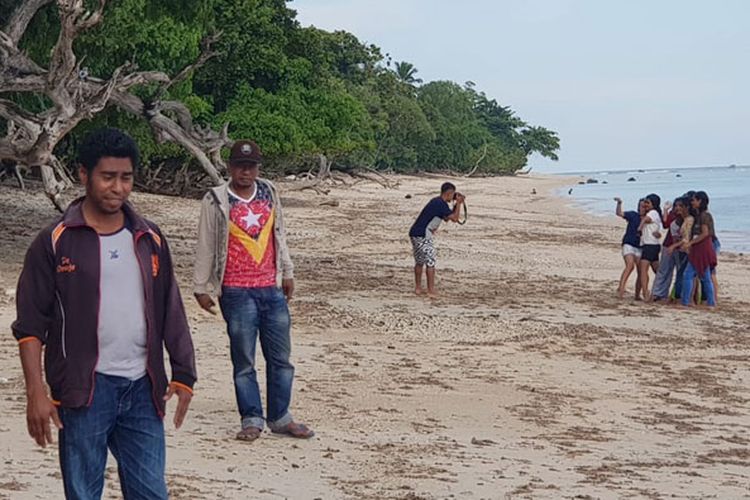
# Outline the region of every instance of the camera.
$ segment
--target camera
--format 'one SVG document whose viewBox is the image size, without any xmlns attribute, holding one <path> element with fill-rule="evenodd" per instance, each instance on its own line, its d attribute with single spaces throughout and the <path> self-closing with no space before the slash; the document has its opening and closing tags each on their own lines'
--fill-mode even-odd
<svg viewBox="0 0 750 500">
<path fill-rule="evenodd" d="M 461 194 L 462 193 L 455 191 L 453 197 L 453 201 L 456 201 L 459 196 L 465 198 L 465 196 Z"/>
</svg>

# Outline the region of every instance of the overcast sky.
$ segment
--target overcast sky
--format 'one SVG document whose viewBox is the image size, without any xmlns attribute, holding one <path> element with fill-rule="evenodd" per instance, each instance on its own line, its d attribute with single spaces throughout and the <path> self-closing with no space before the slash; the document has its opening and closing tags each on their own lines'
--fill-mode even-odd
<svg viewBox="0 0 750 500">
<path fill-rule="evenodd" d="M 559 171 L 743 164 L 750 164 L 750 0 L 461 0 L 294 0 L 289 6 L 297 10 L 300 23 L 330 30 L 344 29 L 390 53 L 395 61 L 413 62 L 424 81 L 447 79 L 462 83 L 469 80 L 503 105 L 510 105 L 524 121 L 558 131 L 562 144 L 559 163 L 533 158 L 530 164 L 538 171 Z"/>
</svg>

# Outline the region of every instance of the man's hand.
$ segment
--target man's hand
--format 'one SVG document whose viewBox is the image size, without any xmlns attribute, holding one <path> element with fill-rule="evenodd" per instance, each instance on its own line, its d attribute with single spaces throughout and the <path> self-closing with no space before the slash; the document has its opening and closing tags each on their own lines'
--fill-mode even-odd
<svg viewBox="0 0 750 500">
<path fill-rule="evenodd" d="M 48 444 L 53 444 L 51 428 L 49 420 L 52 420 L 58 429 L 62 429 L 62 423 L 59 417 L 58 411 L 54 404 L 48 398 L 44 390 L 39 390 L 32 394 L 27 395 L 27 425 L 29 434 L 40 446 L 44 447 Z"/>
<path fill-rule="evenodd" d="M 195 294 L 195 297 L 201 308 L 213 315 L 217 314 L 215 307 L 216 305 L 212 298 L 207 294 Z"/>
<path fill-rule="evenodd" d="M 186 388 L 174 383 L 170 383 L 164 397 L 164 401 L 169 401 L 176 392 L 178 398 L 178 402 L 173 421 L 176 429 L 180 428 L 186 415 L 192 398 L 192 393 Z"/>
<path fill-rule="evenodd" d="M 282 290 L 286 298 L 287 302 L 291 301 L 293 296 L 295 286 L 294 285 L 294 279 L 282 279 Z"/>
<path fill-rule="evenodd" d="M 465 199 L 465 196 L 460 193 L 456 193 L 455 195 L 455 199 L 458 204 L 463 203 Z"/>
</svg>

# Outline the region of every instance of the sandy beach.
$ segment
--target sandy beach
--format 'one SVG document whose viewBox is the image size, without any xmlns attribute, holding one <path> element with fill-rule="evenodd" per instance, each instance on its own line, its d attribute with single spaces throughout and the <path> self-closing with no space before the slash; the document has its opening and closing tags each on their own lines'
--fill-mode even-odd
<svg viewBox="0 0 750 500">
<path fill-rule="evenodd" d="M 292 303 L 295 380 L 293 414 L 318 432 L 312 441 L 298 441 L 266 433 L 252 445 L 233 440 L 238 425 L 227 339 L 222 320 L 200 311 L 189 293 L 199 201 L 135 194 L 131 199 L 142 213 L 159 224 L 170 241 L 196 344 L 199 379 L 187 422 L 178 432 L 167 422 L 167 474 L 172 499 L 226 498 L 295 499 L 367 498 L 431 499 L 436 498 L 740 498 L 750 492 L 750 338 L 750 257 L 721 253 L 719 311 L 683 310 L 616 299 L 615 289 L 623 265 L 618 248 L 624 225 L 614 217 L 588 216 L 552 193 L 565 182 L 564 178 L 532 177 L 452 180 L 467 197 L 469 223 L 444 225 L 438 235 L 440 297 L 431 299 L 414 295 L 409 226 L 427 200 L 438 191 L 442 178 L 398 177 L 396 190 L 367 182 L 332 190 L 327 197 L 310 192 L 289 192 L 283 197 L 291 250 L 296 266 L 297 293 Z M 40 228 L 57 215 L 42 194 L 21 193 L 6 184 L 0 187 L 0 321 L 6 333 L 0 337 L 0 499 L 62 498 L 62 489 L 56 448 L 39 449 L 26 433 L 24 385 L 15 343 L 8 328 L 14 317 L 14 291 L 26 247 Z M 110 456 L 104 498 L 120 498 L 115 462 Z M 327 198 L 339 201 L 338 207 L 319 205 Z"/>
</svg>

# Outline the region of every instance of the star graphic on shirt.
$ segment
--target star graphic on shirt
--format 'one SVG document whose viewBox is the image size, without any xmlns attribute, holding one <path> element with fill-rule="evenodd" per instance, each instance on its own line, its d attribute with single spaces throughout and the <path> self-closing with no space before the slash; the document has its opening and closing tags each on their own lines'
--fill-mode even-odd
<svg viewBox="0 0 750 500">
<path fill-rule="evenodd" d="M 248 210 L 248 212 L 242 219 L 248 229 L 256 226 L 260 227 L 262 225 L 258 222 L 261 216 L 260 214 L 255 214 L 252 210 Z"/>
</svg>

